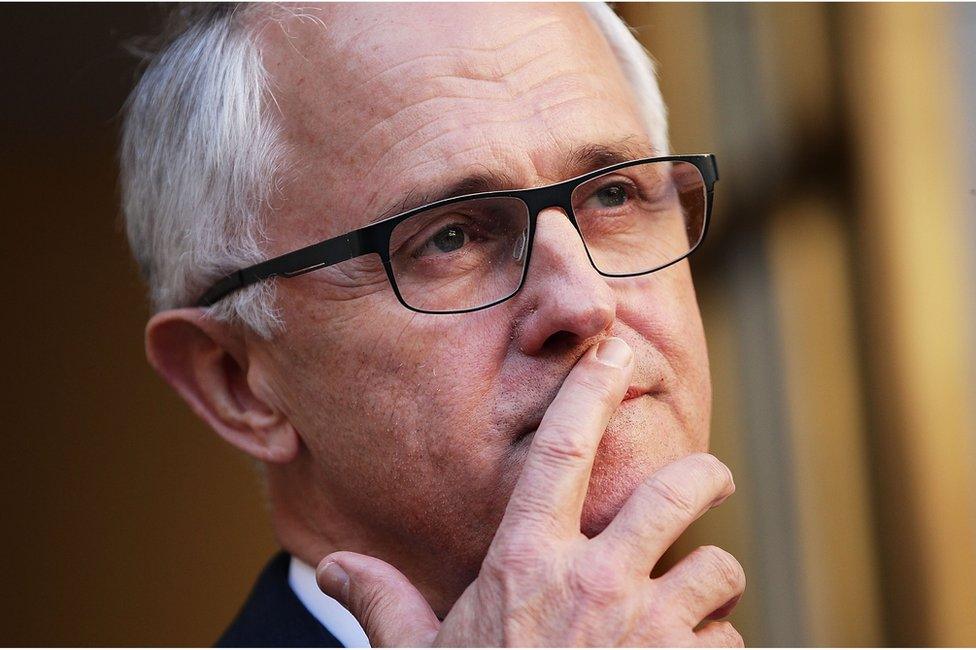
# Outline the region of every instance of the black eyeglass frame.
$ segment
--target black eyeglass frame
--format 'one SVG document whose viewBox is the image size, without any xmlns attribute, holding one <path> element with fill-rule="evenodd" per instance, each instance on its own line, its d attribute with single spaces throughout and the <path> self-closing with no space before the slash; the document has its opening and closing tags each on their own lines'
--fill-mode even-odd
<svg viewBox="0 0 976 650">
<path fill-rule="evenodd" d="M 632 277 L 650 274 L 672 265 L 686 258 L 699 247 L 707 232 L 711 213 L 714 183 L 719 180 L 717 162 L 714 153 L 643 158 L 615 164 L 560 182 L 535 188 L 491 191 L 452 197 L 421 206 L 345 234 L 316 243 L 228 274 L 211 286 L 197 302 L 195 307 L 209 307 L 233 292 L 273 277 L 290 278 L 374 252 L 379 255 L 394 293 L 401 304 L 411 311 L 428 314 L 450 314 L 465 313 L 487 308 L 508 300 L 523 288 L 530 263 L 538 215 L 542 210 L 552 207 L 561 208 L 581 237 L 589 260 L 594 269 L 604 277 Z M 526 257 L 518 286 L 509 294 L 495 301 L 474 307 L 447 311 L 430 311 L 411 306 L 403 299 L 396 282 L 389 252 L 391 235 L 398 224 L 419 213 L 463 201 L 504 197 L 517 199 L 526 205 L 528 217 L 528 239 L 526 245 Z M 706 190 L 705 213 L 701 236 L 684 255 L 652 269 L 631 273 L 614 274 L 601 271 L 592 258 L 575 216 L 572 204 L 572 194 L 578 186 L 590 180 L 623 168 L 658 162 L 682 162 L 694 165 L 702 176 Z"/>
</svg>

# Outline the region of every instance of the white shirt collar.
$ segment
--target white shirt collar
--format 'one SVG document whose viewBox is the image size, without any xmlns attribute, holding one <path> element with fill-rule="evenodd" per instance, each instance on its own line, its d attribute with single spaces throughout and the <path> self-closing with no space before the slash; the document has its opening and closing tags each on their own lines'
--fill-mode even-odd
<svg viewBox="0 0 976 650">
<path fill-rule="evenodd" d="M 310 613 L 345 647 L 364 648 L 371 647 L 367 636 L 355 617 L 337 601 L 323 593 L 318 587 L 313 568 L 295 556 L 291 556 L 288 577 L 288 583 L 298 598 Z"/>
</svg>

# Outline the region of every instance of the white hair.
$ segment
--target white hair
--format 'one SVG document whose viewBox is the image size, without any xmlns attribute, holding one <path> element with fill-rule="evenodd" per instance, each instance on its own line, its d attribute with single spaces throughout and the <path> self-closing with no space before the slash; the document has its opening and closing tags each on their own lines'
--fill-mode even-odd
<svg viewBox="0 0 976 650">
<path fill-rule="evenodd" d="M 266 219 L 286 158 L 266 72 L 254 33 L 255 21 L 246 20 L 253 8 L 226 4 L 186 10 L 185 24 L 149 65 L 127 101 L 120 152 L 122 206 L 130 246 L 149 287 L 153 311 L 191 306 L 212 283 L 226 274 L 261 261 Z M 632 88 L 654 146 L 664 153 L 668 147 L 665 109 L 651 59 L 622 20 L 604 2 L 585 4 L 588 14 L 605 37 Z M 268 338 L 283 324 L 275 308 L 274 282 L 261 282 L 227 296 L 207 310 L 212 318 L 241 324 Z"/>
<path fill-rule="evenodd" d="M 150 64 L 127 101 L 120 154 L 122 204 L 130 246 L 149 287 L 154 312 L 192 305 L 213 281 L 234 270 L 262 260 L 263 221 L 283 157 L 277 123 L 268 107 L 267 76 L 260 53 L 242 16 L 249 11 L 219 4 L 190 15 L 183 30 Z M 269 336 L 277 324 L 271 283 L 259 283 L 226 297 L 209 309 L 216 319 L 242 322 L 264 336 Z"/>
<path fill-rule="evenodd" d="M 653 60 L 647 51 L 636 38 L 635 34 L 605 2 L 592 2 L 584 4 L 591 18 L 602 33 L 621 67 L 623 73 L 633 92 L 651 142 L 662 155 L 667 155 L 669 148 L 669 144 L 666 109 L 657 81 Z"/>
</svg>

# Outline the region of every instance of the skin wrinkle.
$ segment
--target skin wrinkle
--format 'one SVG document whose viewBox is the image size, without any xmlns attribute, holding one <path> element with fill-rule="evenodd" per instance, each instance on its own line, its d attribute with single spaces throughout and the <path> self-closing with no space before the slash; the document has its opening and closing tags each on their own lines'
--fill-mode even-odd
<svg viewBox="0 0 976 650">
<path fill-rule="evenodd" d="M 398 304 L 382 272 L 369 275 L 370 265 L 337 265 L 278 283 L 278 302 L 286 328 L 266 349 L 259 362 L 300 441 L 298 458 L 286 465 L 268 467 L 276 529 L 283 546 L 312 565 L 331 550 L 351 549 L 389 561 L 417 585 L 440 616 L 476 575 L 531 442 L 517 437 L 544 413 L 559 386 L 587 346 L 611 334 L 625 339 L 635 351 L 634 382 L 659 387 L 660 396 L 626 401 L 614 414 L 599 450 L 583 515 L 583 528 L 591 533 L 605 524 L 644 477 L 673 458 L 707 446 L 707 370 L 701 326 L 686 262 L 650 277 L 621 281 L 600 277 L 587 260 L 578 234 L 562 215 L 541 215 L 525 287 L 512 300 L 483 311 L 453 316 L 416 314 Z M 414 38 L 379 28 L 375 16 L 395 9 L 361 5 L 331 5 L 320 10 L 328 32 L 307 22 L 290 24 L 287 32 L 308 63 L 296 55 L 279 30 L 269 30 L 261 45 L 281 106 L 283 135 L 301 169 L 283 186 L 284 199 L 268 230 L 275 251 L 283 252 L 355 229 L 377 214 L 369 208 L 396 206 L 413 188 L 445 185 L 472 170 L 503 171 L 523 188 L 562 180 L 572 146 L 647 139 L 646 128 L 608 48 L 581 8 L 573 6 L 411 6 L 410 14 L 397 20 Z M 529 65 L 512 81 L 513 92 L 477 109 L 439 85 L 440 101 L 403 111 L 403 107 L 427 96 L 428 77 L 443 75 L 442 53 L 482 64 L 467 44 L 512 42 L 501 54 L 501 71 L 537 58 L 541 46 L 565 64 L 545 73 L 564 75 L 547 85 Z M 561 26 L 527 42 L 521 33 L 541 16 Z M 371 125 L 386 119 L 371 139 L 362 137 Z M 409 138 L 426 146 L 392 148 Z"/>
<path fill-rule="evenodd" d="M 531 36 L 552 26 L 563 27 L 560 20 L 547 20 L 517 37 L 499 45 L 480 48 L 471 46 L 446 48 L 450 55 L 437 54 L 421 56 L 411 60 L 398 63 L 375 74 L 363 81 L 365 85 L 407 65 L 412 65 L 418 62 L 433 59 L 443 60 L 453 63 L 461 62 L 463 70 L 469 72 L 460 76 L 475 80 L 481 80 L 496 83 L 504 83 L 504 80 L 498 81 L 497 77 L 507 77 L 517 72 L 535 60 L 531 59 L 522 64 L 516 64 L 513 68 L 503 71 L 497 68 L 498 59 L 508 50 L 518 43 L 532 41 Z M 465 57 L 472 54 L 480 55 L 493 54 L 492 63 L 496 64 L 492 71 L 480 76 L 477 71 L 478 65 L 463 65 Z M 371 28 L 378 28 L 383 25 L 375 25 Z M 440 78 L 435 75 L 432 80 Z M 486 62 L 482 61 L 481 66 Z"/>
<path fill-rule="evenodd" d="M 542 31 L 551 27 L 563 28 L 563 22 L 557 19 L 544 21 L 529 31 L 512 38 L 508 41 L 495 46 L 488 46 L 481 48 L 471 45 L 460 47 L 448 48 L 463 56 L 466 52 L 481 53 L 495 53 L 500 55 L 516 46 L 535 40 L 528 38 L 532 35 Z M 453 25 L 445 25 L 445 27 L 451 28 Z M 538 39 L 540 43 L 544 39 Z"/>
<path fill-rule="evenodd" d="M 477 150 L 486 148 L 491 149 L 498 145 L 489 141 L 483 141 L 467 148 L 462 148 L 450 154 L 450 155 L 447 159 L 449 163 L 454 159 L 458 157 L 471 157 L 465 155 Z M 483 173 L 486 175 L 493 173 L 491 169 L 487 165 L 483 163 L 479 165 L 483 169 Z M 496 158 L 500 156 L 493 152 L 491 156 L 486 156 L 490 158 Z"/>
<path fill-rule="evenodd" d="M 375 124 L 366 128 L 366 131 L 360 136 L 360 141 L 367 141 L 375 135 L 374 132 L 378 125 L 379 124 Z M 430 98 L 425 98 L 406 105 L 402 110 L 406 110 L 412 107 L 416 107 L 423 104 Z M 396 118 L 399 114 L 395 113 L 391 116 L 385 117 L 380 123 Z M 549 76 L 543 79 L 542 84 L 549 80 Z M 367 92 L 375 92 L 375 89 L 366 89 Z M 473 98 L 482 102 L 484 98 Z M 354 146 L 354 150 L 358 150 L 358 143 Z M 531 63 L 535 59 L 530 59 L 527 63 Z M 523 94 L 530 92 L 530 88 L 529 90 L 525 90 Z M 397 67 L 401 67 L 404 63 L 400 63 Z M 436 98 L 441 98 L 441 96 L 437 94 Z M 509 82 L 508 86 L 515 85 Z M 507 75 L 504 80 L 508 80 Z M 421 57 L 421 60 L 426 57 Z M 378 165 L 382 160 L 377 163 Z M 532 86 L 534 89 L 536 86 Z"/>
<path fill-rule="evenodd" d="M 416 65 L 417 63 L 429 61 L 451 61 L 452 57 L 448 55 L 439 53 L 435 54 L 423 55 L 415 58 L 397 63 L 388 68 L 366 78 L 361 81 L 362 87 L 367 87 L 371 84 L 398 71 L 403 68 Z"/>
<path fill-rule="evenodd" d="M 503 72 L 497 70 L 487 74 L 479 74 L 476 66 L 464 66 L 455 73 L 429 76 L 429 81 L 437 81 L 448 79 L 468 80 L 487 83 L 492 86 L 499 85 L 504 85 L 509 92 L 511 97 L 531 91 L 535 86 L 519 89 L 509 84 L 508 77 L 514 76 L 519 72 L 534 63 L 538 63 L 542 57 L 549 56 L 550 52 L 543 52 L 538 59 L 530 59 L 509 71 Z M 459 63 L 458 58 L 469 52 L 480 51 L 469 48 L 455 48 L 455 55 L 438 54 L 426 55 L 411 60 L 398 63 L 361 81 L 363 86 L 367 86 L 384 78 L 401 69 L 423 61 L 433 60 L 454 63 Z M 486 98 L 472 97 L 477 100 Z"/>
<path fill-rule="evenodd" d="M 583 101 L 593 99 L 590 95 L 581 91 L 578 95 L 560 98 L 551 104 L 539 103 L 527 109 L 525 113 L 519 117 L 502 120 L 483 119 L 480 124 L 492 124 L 530 121 L 542 112 L 554 110 L 564 104 L 579 101 Z M 419 150 L 431 144 L 444 135 L 451 135 L 449 132 L 439 134 L 427 140 L 418 143 L 406 140 L 396 144 L 401 149 L 415 149 Z M 447 98 L 439 97 L 430 101 L 466 99 L 478 99 L 470 97 L 453 96 Z M 382 163 L 388 157 L 398 155 L 399 151 L 391 149 L 377 165 Z M 429 130 L 434 130 L 441 125 L 437 121 L 430 123 Z M 450 123 L 453 116 L 445 115 L 441 121 Z M 422 131 L 417 131 L 412 137 L 418 137 L 422 136 Z"/>
<path fill-rule="evenodd" d="M 400 347 L 402 340 L 403 336 L 409 331 L 410 326 L 416 318 L 420 314 L 414 311 L 411 318 L 405 323 L 394 342 L 394 347 Z"/>
<path fill-rule="evenodd" d="M 505 78 L 496 80 L 471 77 L 458 73 L 431 76 L 429 81 L 454 81 L 461 85 L 478 87 L 486 84 L 490 87 L 503 86 L 507 91 L 504 96 L 500 96 L 496 93 L 487 94 L 483 96 L 467 93 L 457 93 L 450 96 L 438 93 L 434 97 L 441 98 L 464 99 L 482 102 L 494 101 L 501 102 L 509 102 L 515 99 L 520 99 L 530 94 L 536 89 L 546 86 L 552 86 L 551 82 L 564 77 L 574 78 L 585 76 L 576 71 L 567 71 L 550 76 L 519 90 L 509 90 L 512 86 L 512 80 Z M 599 77 L 595 72 L 590 76 Z"/>
<path fill-rule="evenodd" d="M 397 204 L 401 207 L 392 210 L 388 209 L 380 213 L 380 216 L 374 220 L 379 221 L 405 211 L 408 205 L 419 206 L 430 202 L 428 192 L 423 200 L 415 200 L 421 191 L 421 186 L 419 182 L 410 189 L 404 192 L 404 198 Z M 422 170 L 438 164 L 436 157 L 433 161 L 424 160 L 418 162 L 417 166 L 406 169 L 403 176 L 412 176 L 416 178 L 429 178 L 431 175 Z M 485 163 L 472 163 L 473 168 L 481 168 L 491 175 L 499 175 L 499 171 L 493 171 Z M 377 188 L 372 194 L 369 202 L 372 203 L 376 201 L 381 188 Z M 457 156 L 461 155 L 461 151 L 454 154 L 446 159 L 449 163 Z M 517 187 L 518 183 L 506 181 L 506 184 Z M 472 151 L 478 147 L 472 147 L 467 150 Z M 495 146 L 489 144 L 490 148 Z M 486 156 L 487 159 L 493 156 Z"/>
<path fill-rule="evenodd" d="M 297 286 L 298 282 L 311 285 L 321 292 L 323 299 L 341 301 L 350 301 L 359 300 L 370 295 L 387 290 L 388 286 L 386 275 L 381 271 L 371 275 L 375 276 L 370 282 L 364 282 L 362 274 L 357 278 L 346 273 L 335 272 L 327 276 L 316 271 L 289 279 L 289 283 Z M 348 279 L 344 282 L 336 282 L 335 277 L 340 274 Z"/>
<path fill-rule="evenodd" d="M 591 95 L 581 92 L 579 95 L 561 98 L 548 105 L 541 103 L 529 109 L 519 117 L 500 120 L 483 119 L 479 124 L 522 123 L 528 122 L 547 111 L 554 111 L 562 106 L 576 102 L 585 102 L 594 100 Z M 430 146 L 443 137 L 448 137 L 454 134 L 454 129 L 448 129 L 437 136 L 419 144 L 409 139 L 419 137 L 420 132 L 415 132 L 407 139 L 398 141 L 378 159 L 366 173 L 368 178 L 379 167 L 387 163 L 390 158 L 394 158 L 402 154 L 402 150 L 419 150 L 426 146 Z M 437 127 L 439 122 L 451 123 L 454 115 L 446 114 L 437 121 L 430 123 L 430 128 Z M 425 104 L 429 102 L 439 102 L 448 98 L 439 97 L 421 101 L 417 104 Z M 366 141 L 371 134 L 367 133 L 360 138 L 360 142 Z M 466 125 L 462 129 L 470 128 Z M 553 119 L 559 117 L 554 115 Z"/>
<path fill-rule="evenodd" d="M 321 275 L 329 277 L 332 283 L 353 287 L 364 283 L 366 277 L 374 276 L 374 282 L 379 283 L 386 278 L 379 255 L 375 253 L 369 253 L 323 269 Z"/>
</svg>

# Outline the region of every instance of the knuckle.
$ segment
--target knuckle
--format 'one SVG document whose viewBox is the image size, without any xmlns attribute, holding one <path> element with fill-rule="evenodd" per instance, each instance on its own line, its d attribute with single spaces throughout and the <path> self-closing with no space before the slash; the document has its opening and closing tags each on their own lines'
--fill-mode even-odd
<svg viewBox="0 0 976 650">
<path fill-rule="evenodd" d="M 601 558 L 588 558 L 584 561 L 577 563 L 571 571 L 571 585 L 574 593 L 585 602 L 601 605 L 616 603 L 628 593 L 629 587 L 625 578 L 616 560 L 608 557 Z"/>
<path fill-rule="evenodd" d="M 539 567 L 543 559 L 538 543 L 521 534 L 515 534 L 491 546 L 482 566 L 482 571 L 488 577 L 495 580 L 504 581 L 513 575 L 530 574 L 535 572 Z"/>
<path fill-rule="evenodd" d="M 513 496 L 506 509 L 506 516 L 523 523 L 534 523 L 541 524 L 550 523 L 551 517 L 549 510 L 551 506 L 549 500 L 539 491 L 526 489 Z"/>
<path fill-rule="evenodd" d="M 644 619 L 648 628 L 655 632 L 665 630 L 672 625 L 674 617 L 671 612 L 671 604 L 659 598 L 652 598 L 645 606 Z"/>
<path fill-rule="evenodd" d="M 588 462 L 591 454 L 591 446 L 575 425 L 557 420 L 545 424 L 545 435 L 537 436 L 533 444 L 535 453 L 547 462 L 560 466 L 574 466 L 583 461 Z"/>
<path fill-rule="evenodd" d="M 689 516 L 697 513 L 694 498 L 672 482 L 656 474 L 647 479 L 647 485 L 655 500 L 662 503 L 667 509 L 676 510 L 680 515 Z"/>
<path fill-rule="evenodd" d="M 372 638 L 381 633 L 384 628 L 394 619 L 397 611 L 397 599 L 393 592 L 379 582 L 361 581 L 353 581 L 348 597 L 348 606 Z"/>
<path fill-rule="evenodd" d="M 367 631 L 371 632 L 374 636 L 380 632 L 383 627 L 384 623 L 389 623 L 392 619 L 396 611 L 396 603 L 389 597 L 379 591 L 374 591 L 368 595 L 364 595 L 364 599 L 361 609 L 361 615 L 364 627 Z"/>
<path fill-rule="evenodd" d="M 741 564 L 728 552 L 718 547 L 712 546 L 702 547 L 702 552 L 709 567 L 709 572 L 714 575 L 717 581 L 729 590 L 737 592 L 742 591 L 745 586 L 745 575 Z"/>
</svg>

